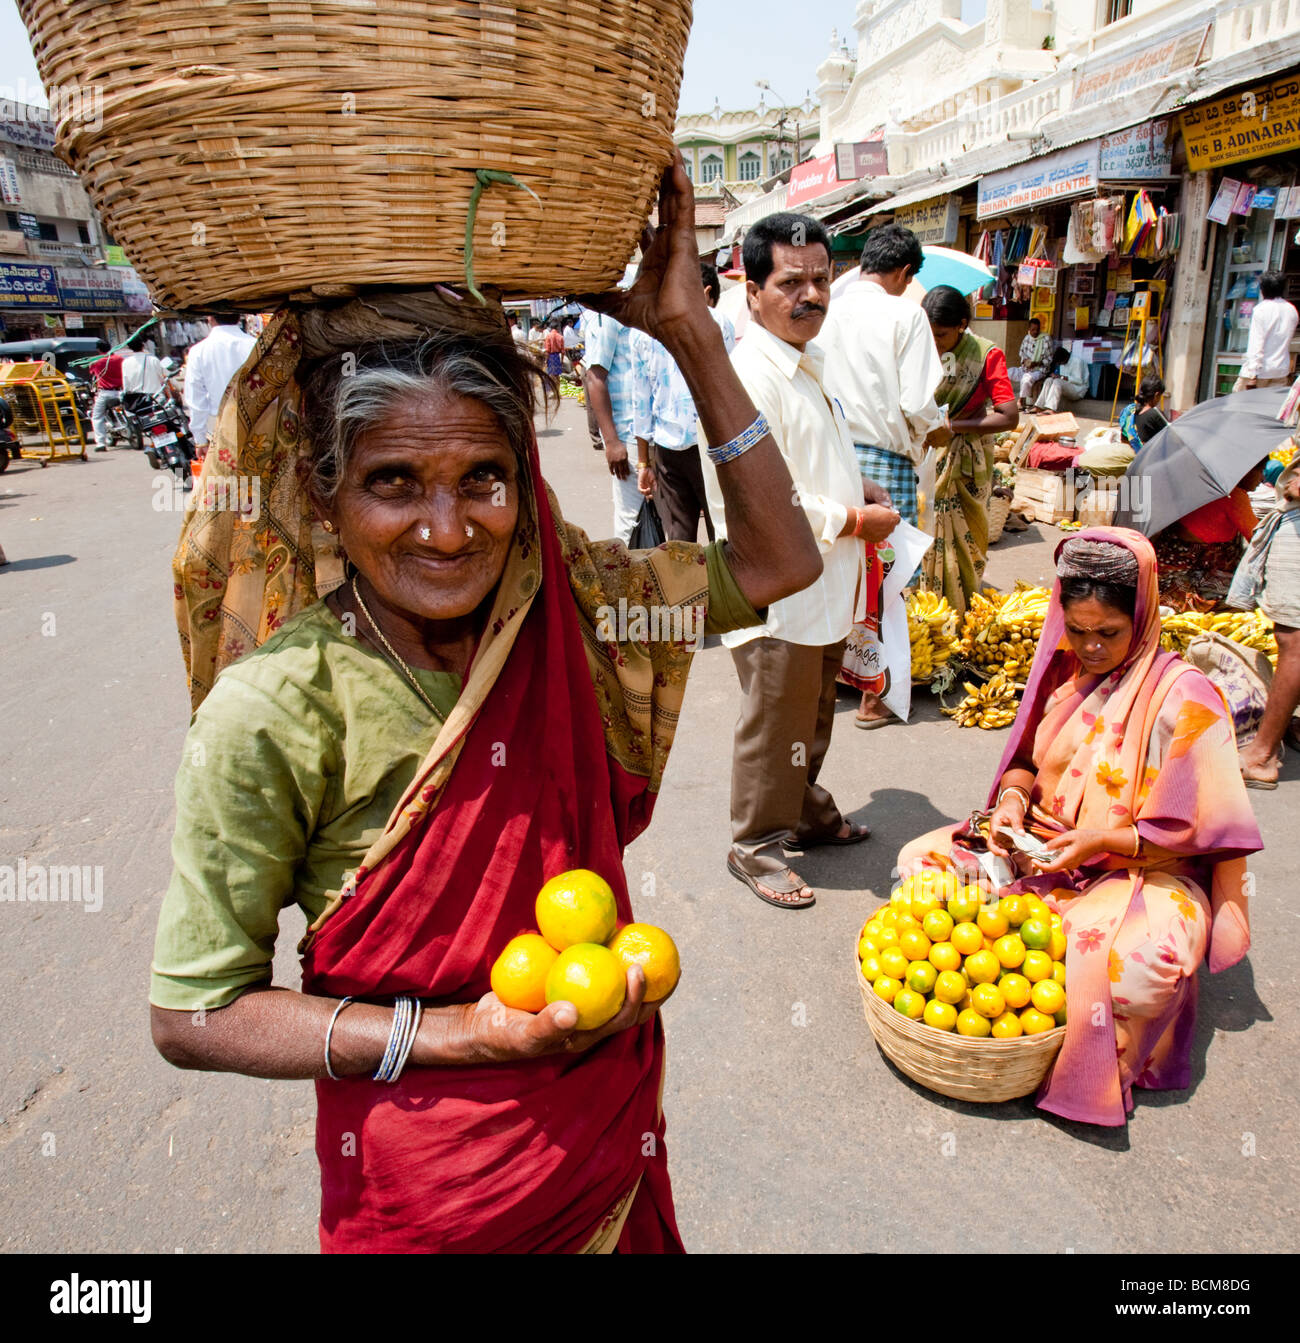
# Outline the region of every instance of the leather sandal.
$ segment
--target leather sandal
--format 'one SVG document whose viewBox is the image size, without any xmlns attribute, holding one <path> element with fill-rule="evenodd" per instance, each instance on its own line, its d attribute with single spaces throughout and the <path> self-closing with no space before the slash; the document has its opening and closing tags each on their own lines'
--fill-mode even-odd
<svg viewBox="0 0 1300 1343">
<path fill-rule="evenodd" d="M 756 875 L 748 874 L 730 854 L 727 859 L 727 868 L 737 879 L 747 886 L 761 900 L 773 906 L 785 909 L 807 908 L 815 904 L 815 896 L 800 897 L 796 894 L 808 884 L 790 869 Z M 791 899 L 779 899 L 760 890 L 760 882 L 778 895 L 785 894 L 796 897 Z"/>
<path fill-rule="evenodd" d="M 871 835 L 870 827 L 849 821 L 849 833 L 846 837 L 835 834 L 827 837 L 802 839 L 795 837 L 781 840 L 781 847 L 786 853 L 800 852 L 821 847 L 846 846 L 860 843 L 869 839 Z"/>
</svg>

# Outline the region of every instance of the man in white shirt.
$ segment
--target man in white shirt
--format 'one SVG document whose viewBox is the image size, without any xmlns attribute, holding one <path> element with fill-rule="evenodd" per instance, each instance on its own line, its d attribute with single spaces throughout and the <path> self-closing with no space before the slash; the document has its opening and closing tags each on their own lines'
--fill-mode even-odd
<svg viewBox="0 0 1300 1343">
<path fill-rule="evenodd" d="M 826 384 L 843 407 L 862 477 L 877 484 L 901 516 L 914 525 L 918 524 L 917 471 L 932 433 L 944 443 L 949 440 L 934 393 L 944 375 L 929 322 L 919 304 L 902 296 L 924 261 L 921 245 L 910 230 L 897 224 L 872 229 L 863 248 L 859 278 L 836 299 L 819 339 L 826 351 Z M 856 724 L 867 729 L 894 718 L 873 692 L 864 689 Z M 850 648 L 846 665 L 851 667 L 856 654 Z"/>
<path fill-rule="evenodd" d="M 782 853 L 820 846 L 853 844 L 869 838 L 867 828 L 846 821 L 830 794 L 816 782 L 831 739 L 840 658 L 864 587 L 864 542 L 885 539 L 898 523 L 898 513 L 883 504 L 864 505 L 864 488 L 846 421 L 822 383 L 823 355 L 815 343 L 830 302 L 830 243 L 823 225 L 808 216 L 781 212 L 757 221 L 745 235 L 744 260 L 752 317 L 746 338 L 732 354 L 732 363 L 787 462 L 796 487 L 792 506 L 803 509 L 823 557 L 823 576 L 793 597 L 771 603 L 764 625 L 723 635 L 737 668 L 743 698 L 735 735 L 731 791 L 732 844 L 727 868 L 762 900 L 779 907 L 803 907 L 815 902 L 812 890 L 788 866 Z M 715 466 L 703 463 L 706 494 L 718 537 L 727 537 L 727 521 Z"/>
<path fill-rule="evenodd" d="M 642 501 L 630 454 L 634 451 L 634 400 L 632 358 L 633 328 L 625 326 L 610 317 L 597 314 L 587 331 L 585 391 L 599 433 L 612 480 L 613 518 L 612 536 L 626 543 L 631 539 Z"/>
<path fill-rule="evenodd" d="M 160 396 L 166 383 L 166 372 L 161 361 L 146 349 L 146 343 L 142 337 L 137 336 L 129 342 L 130 353 L 122 360 L 123 402 L 126 407 L 133 410 L 147 400 Z"/>
<path fill-rule="evenodd" d="M 513 340 L 517 346 L 526 349 L 528 345 L 528 337 L 521 326 L 518 317 L 514 311 L 507 312 L 507 318 Z"/>
<path fill-rule="evenodd" d="M 195 344 L 189 351 L 185 370 L 184 401 L 196 445 L 201 451 L 215 430 L 218 411 L 226 389 L 256 344 L 255 338 L 244 332 L 237 322 L 208 316 L 209 335 Z"/>
<path fill-rule="evenodd" d="M 1089 385 L 1088 367 L 1078 355 L 1061 347 L 1053 354 L 1049 371 L 1035 402 L 1029 407 L 1030 411 L 1058 412 L 1063 403 L 1077 402 L 1084 397 Z"/>
<path fill-rule="evenodd" d="M 699 520 L 702 513 L 709 541 L 715 540 L 702 474 L 697 411 L 683 375 L 665 347 L 645 332 L 635 332 L 633 339 L 634 432 L 637 445 L 637 480 L 640 493 L 656 499 L 666 540 L 697 541 Z M 729 318 L 715 309 L 721 287 L 715 267 L 702 261 L 700 270 L 710 314 L 722 333 L 728 354 L 735 348 L 734 328 Z"/>
<path fill-rule="evenodd" d="M 1248 388 L 1277 386 L 1289 381 L 1291 373 L 1290 343 L 1296 331 L 1298 316 L 1296 308 L 1283 297 L 1286 280 L 1282 272 L 1270 271 L 1261 275 L 1259 282 L 1260 297 L 1251 314 L 1247 351 L 1232 391 L 1237 392 Z"/>
<path fill-rule="evenodd" d="M 1019 406 L 1025 410 L 1036 397 L 1040 385 L 1047 376 L 1051 338 L 1042 332 L 1040 318 L 1031 318 L 1028 325 L 1028 332 L 1022 341 L 1019 352 L 1021 375 L 1019 390 Z"/>
</svg>

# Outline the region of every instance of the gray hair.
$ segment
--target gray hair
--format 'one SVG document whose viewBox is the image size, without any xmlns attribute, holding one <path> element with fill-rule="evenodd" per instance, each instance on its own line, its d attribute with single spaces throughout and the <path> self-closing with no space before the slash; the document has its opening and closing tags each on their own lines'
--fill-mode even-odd
<svg viewBox="0 0 1300 1343">
<path fill-rule="evenodd" d="M 543 398 L 553 395 L 553 383 L 530 357 L 520 352 L 506 330 L 503 339 L 461 333 L 439 333 L 403 341 L 378 341 L 305 362 L 298 372 L 303 391 L 303 420 L 311 450 L 308 486 L 313 497 L 326 505 L 334 500 L 359 437 L 379 424 L 402 402 L 448 392 L 480 401 L 497 416 L 521 464 L 526 458 L 539 391 Z"/>
</svg>

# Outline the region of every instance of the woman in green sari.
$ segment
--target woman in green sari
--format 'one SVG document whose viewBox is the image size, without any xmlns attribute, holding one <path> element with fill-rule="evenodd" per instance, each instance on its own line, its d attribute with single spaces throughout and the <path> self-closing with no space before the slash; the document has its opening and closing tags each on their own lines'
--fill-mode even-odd
<svg viewBox="0 0 1300 1343">
<path fill-rule="evenodd" d="M 979 587 L 988 554 L 988 506 L 992 491 L 994 460 L 992 434 L 1017 427 L 1019 416 L 1003 350 L 967 330 L 971 314 L 966 298 L 951 286 L 937 286 L 928 292 L 922 305 L 930 324 L 945 372 L 935 395 L 939 405 L 948 409 L 948 427 L 932 431 L 926 442 L 939 449 L 934 496 L 934 545 L 923 562 L 924 586 L 942 593 L 954 609 L 964 614 L 970 597 Z"/>
</svg>

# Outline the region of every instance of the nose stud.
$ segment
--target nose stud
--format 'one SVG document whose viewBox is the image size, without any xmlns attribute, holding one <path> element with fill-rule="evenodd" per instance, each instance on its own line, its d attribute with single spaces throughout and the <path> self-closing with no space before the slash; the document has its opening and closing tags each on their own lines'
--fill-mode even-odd
<svg viewBox="0 0 1300 1343">
<path fill-rule="evenodd" d="M 475 534 L 472 525 L 466 523 L 465 530 L 465 534 L 468 539 L 472 539 Z"/>
<path fill-rule="evenodd" d="M 421 539 L 427 542 L 431 536 L 431 529 L 426 526 L 421 528 L 419 534 Z"/>
</svg>

